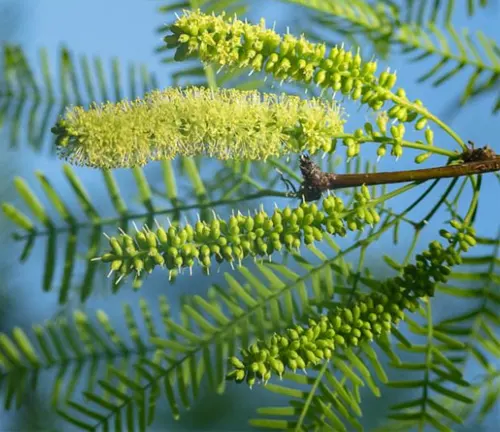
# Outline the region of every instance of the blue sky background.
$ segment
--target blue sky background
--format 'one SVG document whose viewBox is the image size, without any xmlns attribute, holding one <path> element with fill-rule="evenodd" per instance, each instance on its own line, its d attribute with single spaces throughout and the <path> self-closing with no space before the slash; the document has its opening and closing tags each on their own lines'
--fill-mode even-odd
<svg viewBox="0 0 500 432">
<path fill-rule="evenodd" d="M 155 10 L 162 2 L 150 0 L 95 1 L 32 0 L 12 1 L 0 0 L 0 12 L 9 10 L 13 14 L 0 16 L 0 38 L 8 43 L 20 43 L 30 60 L 37 59 L 39 47 L 46 47 L 52 59 L 56 58 L 58 48 L 64 43 L 73 53 L 101 57 L 106 65 L 111 57 L 118 57 L 124 66 L 129 62 L 146 63 L 149 70 L 155 72 L 162 86 L 169 85 L 169 66 L 159 64 L 158 57 L 153 50 L 162 40 L 153 30 L 166 19 Z M 43 267 L 44 244 L 37 245 L 28 263 L 22 265 L 17 261 L 23 246 L 12 242 L 9 236 L 13 226 L 0 217 L 0 241 L 10 245 L 0 252 L 5 276 L 0 282 L 0 292 L 8 293 L 9 309 L 1 323 L 4 331 L 16 325 L 26 328 L 53 316 L 57 309 L 57 294 L 42 294 L 40 284 Z M 10 186 L 14 176 L 22 175 L 30 184 L 34 184 L 34 170 L 41 169 L 58 187 L 62 180 L 62 162 L 51 156 L 46 147 L 42 152 L 33 151 L 23 144 L 17 149 L 10 149 L 7 133 L 0 128 L 0 200 L 19 203 Z M 412 65 L 407 61 L 407 57 L 392 56 L 388 63 L 399 72 L 399 84 L 406 89 L 408 96 L 421 98 L 430 110 L 440 116 L 464 87 L 467 73 L 463 73 L 436 90 L 429 84 L 416 84 L 417 78 L 434 64 L 431 60 Z M 194 412 L 201 420 L 211 409 L 216 410 L 223 407 L 234 412 L 216 420 L 212 419 L 211 430 L 230 430 L 236 427 L 246 428 L 246 418 L 254 414 L 256 406 L 265 405 L 264 398 L 270 398 L 270 393 L 257 389 L 249 396 L 246 388 L 231 389 L 225 397 L 213 398 L 207 397 Z M 462 110 L 451 123 L 460 136 L 473 140 L 479 145 L 490 144 L 499 154 L 500 115 L 490 116 L 493 96 L 475 101 Z M 477 230 L 479 235 L 492 237 L 498 232 L 500 207 L 498 181 L 491 175 L 484 176 Z M 122 316 L 118 305 L 125 301 L 135 303 L 139 295 L 145 296 L 153 304 L 158 295 L 164 291 L 164 275 L 154 274 L 148 283 L 148 290 L 139 293 L 123 292 L 112 298 L 106 297 L 104 289 L 87 304 L 88 309 L 104 308 L 112 318 Z M 255 1 L 248 17 L 252 19 L 264 16 L 268 23 L 277 20 L 276 30 L 282 32 L 300 18 L 292 7 L 276 2 Z M 498 6 L 481 12 L 472 20 L 461 13 L 457 13 L 454 26 L 481 30 L 495 40 L 500 41 L 500 12 Z M 92 197 L 96 197 L 96 202 L 107 205 L 100 177 L 90 170 L 76 169 Z M 390 237 L 385 236 L 371 250 L 370 260 L 376 268 L 383 252 L 398 256 L 405 252 L 408 246 L 404 241 L 397 247 L 392 246 Z M 413 166 L 413 157 L 407 152 L 397 163 L 390 157 L 380 163 L 379 170 L 406 169 Z M 369 115 L 366 111 L 353 109 L 350 114 L 346 129 L 359 127 Z M 0 412 L 0 432 L 19 421 L 18 417 Z M 193 291 L 195 278 L 167 287 L 170 292 L 174 289 Z M 500 422 L 498 406 L 482 430 L 493 431 L 495 422 Z M 431 229 L 425 231 L 419 244 L 423 247 L 441 227 L 439 223 L 435 230 Z M 445 135 L 436 131 L 436 142 L 451 149 L 454 145 Z M 195 420 L 186 419 L 177 430 L 199 430 Z M 403 208 L 412 202 L 416 194 L 410 193 L 400 199 L 395 208 Z M 426 213 L 433 201 L 414 214 L 416 219 Z M 159 173 L 157 165 L 146 170 L 155 178 Z M 449 217 L 443 212 L 435 218 L 443 222 Z M 367 417 L 376 423 L 376 413 L 368 411 Z M 441 163 L 443 159 L 431 158 L 428 163 Z M 45 415 L 39 406 L 38 413 Z M 340 244 L 348 244 L 349 238 Z M 437 304 L 437 308 L 446 306 Z"/>
</svg>

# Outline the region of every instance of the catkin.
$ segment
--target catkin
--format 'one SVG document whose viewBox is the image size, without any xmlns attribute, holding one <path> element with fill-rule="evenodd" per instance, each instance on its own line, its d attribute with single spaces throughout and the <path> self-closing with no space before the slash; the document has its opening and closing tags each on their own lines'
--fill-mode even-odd
<svg viewBox="0 0 500 432">
<path fill-rule="evenodd" d="M 391 332 L 393 326 L 397 325 L 405 316 L 405 311 L 414 312 L 418 307 L 418 299 L 426 296 L 433 297 L 436 284 L 446 282 L 451 272 L 450 266 L 462 263 L 459 251 L 465 251 L 476 244 L 475 233 L 472 227 L 463 225 L 457 221 L 452 221 L 451 225 L 459 231 L 454 235 L 443 229 L 440 235 L 449 241 L 447 248 L 437 241 L 431 242 L 427 250 L 416 256 L 416 263 L 405 266 L 400 275 L 382 282 L 375 292 L 368 294 L 356 293 L 351 304 L 344 306 L 336 306 L 327 313 L 315 319 L 309 319 L 307 325 L 297 324 L 280 333 L 276 333 L 264 340 L 259 340 L 248 347 L 241 350 L 240 357 L 233 356 L 229 360 L 230 369 L 226 379 L 238 382 L 246 381 L 251 387 L 258 381 L 266 382 L 275 374 L 281 377 L 287 368 L 294 372 L 298 369 L 304 370 L 332 357 L 337 349 L 349 349 Z"/>
<path fill-rule="evenodd" d="M 233 89 L 210 90 L 199 86 L 185 89 L 170 88 L 151 92 L 142 99 L 115 103 L 94 104 L 87 110 L 81 107 L 71 107 L 52 130 L 57 136 L 56 140 L 59 156 L 73 164 L 99 168 L 113 168 L 141 166 L 151 161 L 187 156 L 203 155 L 220 159 L 260 160 L 305 151 L 313 154 L 318 151 L 329 152 L 334 148 L 334 136 L 342 134 L 344 121 L 339 104 L 318 99 L 304 100 L 296 96 L 267 94 L 256 91 L 244 91 Z"/>
</svg>

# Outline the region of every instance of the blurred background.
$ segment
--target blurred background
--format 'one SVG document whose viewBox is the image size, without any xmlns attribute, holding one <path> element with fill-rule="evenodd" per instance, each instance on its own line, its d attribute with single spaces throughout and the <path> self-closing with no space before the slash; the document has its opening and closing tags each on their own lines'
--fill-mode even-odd
<svg viewBox="0 0 500 432">
<path fill-rule="evenodd" d="M 149 72 L 154 75 L 160 88 L 172 85 L 178 65 L 160 62 L 160 57 L 154 50 L 161 42 L 161 36 L 154 30 L 173 18 L 158 13 L 158 7 L 169 2 L 141 0 L 67 2 L 62 0 L 43 1 L 39 0 L 0 0 L 0 41 L 4 44 L 20 44 L 30 64 L 39 64 L 39 49 L 46 48 L 52 72 L 56 74 L 59 49 L 64 46 L 77 56 L 84 54 L 101 58 L 109 77 L 111 59 L 118 58 L 121 64 L 144 64 Z M 175 310 L 178 292 L 203 295 L 209 283 L 223 282 L 222 273 L 208 278 L 197 272 L 190 278 L 179 278 L 175 285 L 167 285 L 163 272 L 155 272 L 138 293 L 124 287 L 117 295 L 110 294 L 109 283 L 100 269 L 95 283 L 94 294 L 83 306 L 77 296 L 71 296 L 65 305 L 59 305 L 58 288 L 43 293 L 42 286 L 46 252 L 45 239 L 37 240 L 25 263 L 20 260 L 25 242 L 13 240 L 14 225 L 1 214 L 0 219 L 0 306 L 0 332 L 10 333 L 15 326 L 28 330 L 33 325 L 79 308 L 90 312 L 100 307 L 119 322 L 123 303 L 136 304 L 141 296 L 154 305 L 159 294 L 166 293 Z M 23 107 L 3 92 L 6 77 L 0 74 L 0 201 L 20 204 L 20 199 L 12 187 L 14 178 L 21 175 L 38 193 L 35 171 L 41 170 L 60 191 L 68 190 L 68 201 L 73 209 L 78 207 L 75 199 L 70 197 L 67 182 L 63 181 L 62 161 L 58 160 L 51 149 L 53 142 L 49 132 L 36 142 L 28 137 L 27 119 L 32 113 L 29 99 Z M 410 64 L 405 56 L 393 54 L 387 63 L 399 72 L 399 83 L 411 98 L 419 97 L 431 111 L 450 123 L 459 135 L 480 145 L 490 144 L 499 154 L 500 113 L 493 117 L 491 110 L 495 94 L 473 100 L 464 108 L 454 113 L 458 96 L 466 84 L 466 75 L 456 77 L 445 85 L 436 89 L 429 83 L 418 84 L 416 79 L 431 68 L 432 61 Z M 246 386 L 229 385 L 224 395 L 203 394 L 189 412 L 185 413 L 179 422 L 171 421 L 167 404 L 161 406 L 153 430 L 200 431 L 249 431 L 248 419 L 254 418 L 256 407 L 279 404 L 279 397 L 256 386 L 250 393 Z M 57 417 L 50 405 L 51 384 L 57 379 L 57 372 L 49 369 L 40 373 L 36 390 L 26 396 L 25 402 L 19 410 L 0 411 L 0 431 L 72 430 Z M 276 20 L 276 31 L 285 32 L 288 25 L 292 33 L 299 34 L 308 24 L 296 6 L 274 1 L 252 1 L 246 16 L 256 22 L 262 15 L 269 24 Z M 498 181 L 493 175 L 486 175 L 483 181 L 477 228 L 479 236 L 495 238 L 498 232 L 500 207 Z M 457 8 L 454 26 L 480 30 L 500 42 L 500 11 L 494 5 L 468 19 L 464 8 Z M 382 265 L 381 256 L 386 253 L 398 257 L 406 252 L 411 233 L 402 231 L 399 245 L 393 246 L 391 236 L 384 236 L 368 250 L 366 265 L 382 277 L 388 266 Z M 378 401 L 368 391 L 365 395 L 363 425 L 369 430 L 381 425 L 394 392 L 389 391 Z M 102 191 L 102 178 L 90 169 L 75 169 L 96 205 L 104 214 L 111 209 L 106 193 Z M 496 406 L 482 425 L 470 424 L 455 430 L 496 431 L 500 422 L 500 408 Z M 362 125 L 371 114 L 346 104 L 349 117 L 345 128 L 352 130 Z M 397 163 L 389 156 L 379 163 L 378 170 L 407 169 L 414 166 L 412 158 L 405 155 Z M 137 202 L 132 179 L 126 172 L 117 172 L 120 188 L 131 202 Z M 145 169 L 151 184 L 162 184 L 161 171 L 156 163 Z M 422 247 L 435 237 L 442 223 L 435 229 L 424 230 L 419 242 Z M 396 208 L 403 209 L 417 196 L 411 193 L 398 198 Z M 433 199 L 414 213 L 416 220 L 426 214 Z M 452 143 L 439 142 L 446 137 L 437 131 L 435 140 L 443 147 L 454 148 Z M 437 301 L 434 310 L 437 315 L 449 307 Z M 375 160 L 374 149 L 363 153 L 364 160 Z M 440 223 L 450 218 L 444 211 L 435 217 Z M 80 284 L 84 267 L 76 267 L 75 273 Z M 256 208 L 257 202 L 242 203 L 239 208 Z M 58 254 L 63 255 L 65 240 L 59 239 Z M 55 273 L 61 275 L 63 260 L 58 259 Z M 464 193 L 463 202 L 467 205 L 471 191 Z M 59 108 L 55 108 L 48 116 L 53 121 Z M 271 208 L 274 198 L 264 202 L 265 208 Z M 39 108 L 37 120 L 41 122 L 44 110 Z M 230 207 L 220 211 L 222 216 L 230 214 Z M 445 189 L 444 185 L 435 190 L 435 197 Z M 329 40 L 343 42 L 338 36 L 329 36 Z M 348 237 L 339 243 L 344 246 L 350 242 Z M 345 161 L 341 150 L 341 168 Z M 21 115 L 15 115 L 16 109 L 22 110 Z M 40 76 L 40 67 L 33 69 Z M 368 43 L 366 52 L 371 55 Z"/>
</svg>

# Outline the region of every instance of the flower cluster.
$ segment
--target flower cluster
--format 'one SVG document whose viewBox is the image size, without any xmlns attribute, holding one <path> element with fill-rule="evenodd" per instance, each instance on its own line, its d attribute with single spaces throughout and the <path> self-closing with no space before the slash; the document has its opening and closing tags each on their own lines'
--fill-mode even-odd
<svg viewBox="0 0 500 432">
<path fill-rule="evenodd" d="M 387 154 L 387 143 L 390 142 L 392 148 L 391 155 L 397 158 L 401 157 L 403 153 L 403 142 L 406 129 L 403 121 L 396 124 L 389 124 L 389 120 L 395 116 L 391 114 L 383 111 L 378 114 L 375 122 L 377 129 L 376 131 L 371 122 L 366 122 L 363 128 L 358 128 L 351 134 L 344 134 L 342 141 L 343 145 L 347 147 L 347 157 L 354 157 L 358 155 L 360 151 L 361 144 L 365 142 L 378 141 L 382 141 L 377 150 L 377 155 L 379 159 Z M 428 127 L 424 132 L 425 142 L 428 146 L 432 146 L 434 137 L 432 129 Z M 416 156 L 415 163 L 421 163 L 428 159 L 431 154 L 429 151 Z M 423 117 L 414 124 L 416 130 L 421 130 L 426 126 L 427 118 Z M 411 117 L 407 117 L 406 120 L 411 121 L 415 118 L 414 112 Z M 421 107 L 421 102 L 418 100 L 415 103 Z M 399 89 L 395 94 L 403 94 Z"/>
<path fill-rule="evenodd" d="M 288 208 L 282 209 L 276 208 L 273 214 L 269 215 L 263 210 L 247 216 L 240 214 L 231 216 L 228 221 L 215 217 L 211 222 L 199 221 L 193 226 L 189 224 L 180 227 L 171 225 L 167 230 L 160 226 L 153 232 L 145 226 L 142 230 L 138 230 L 133 236 L 125 233 L 109 238 L 110 250 L 97 258 L 111 265 L 111 271 L 116 271 L 120 279 L 132 273 L 139 277 L 145 272 L 150 274 L 156 266 L 168 268 L 170 277 L 175 277 L 182 268 L 192 268 L 197 261 L 207 274 L 214 260 L 218 263 L 225 261 L 232 263 L 236 261 L 240 262 L 247 257 L 265 257 L 283 249 L 290 250 L 298 249 L 303 244 L 311 244 L 322 239 L 325 233 L 344 236 L 348 230 L 361 230 L 367 224 L 372 225 L 380 220 L 380 216 L 370 203 L 370 196 L 368 188 L 364 186 L 355 196 L 354 208 L 350 211 L 345 211 L 342 199 L 338 197 L 328 196 L 323 201 L 321 210 L 315 203 L 303 203 L 295 209 Z"/>
<path fill-rule="evenodd" d="M 306 83 L 314 82 L 320 88 L 333 90 L 369 106 L 376 111 L 380 110 L 389 98 L 396 104 L 390 108 L 388 113 L 389 117 L 404 122 L 412 122 L 416 120 L 421 102 L 417 101 L 413 104 L 408 100 L 403 89 L 399 89 L 395 95 L 390 91 L 396 84 L 396 73 L 385 71 L 376 76 L 377 63 L 373 61 L 364 62 L 360 55 L 336 46 L 328 51 L 324 43 L 312 43 L 303 36 L 298 37 L 288 34 L 281 36 L 270 29 L 266 29 L 264 19 L 256 26 L 231 17 L 226 18 L 224 13 L 218 16 L 204 14 L 198 10 L 185 12 L 170 28 L 172 33 L 164 38 L 168 48 L 176 48 L 175 60 L 181 60 L 194 53 L 205 63 L 237 68 L 250 68 L 254 71 L 263 71 L 280 80 L 294 80 Z M 419 117 L 418 122 L 419 128 L 423 128 L 426 122 L 425 117 Z"/>
<path fill-rule="evenodd" d="M 324 88 L 331 88 L 355 99 L 362 99 L 364 103 L 370 103 L 376 110 L 384 103 L 364 88 L 364 84 L 371 84 L 377 81 L 375 74 L 377 66 L 375 62 L 363 63 L 359 54 L 354 54 L 339 47 L 334 47 L 326 57 L 326 45 L 322 43 L 315 44 L 310 42 L 302 36 L 300 38 L 287 34 L 282 37 L 271 29 L 266 29 L 264 19 L 256 26 L 231 17 L 226 18 L 224 13 L 218 16 L 202 14 L 198 11 L 186 11 L 170 28 L 173 34 L 164 37 L 168 47 L 177 49 L 176 60 L 183 60 L 188 54 L 195 53 L 204 62 L 239 68 L 249 67 L 256 71 L 264 71 L 281 80 L 292 79 L 308 83 L 312 81 Z M 381 82 L 385 88 L 390 89 L 395 83 L 397 75 L 385 73 Z"/>
<path fill-rule="evenodd" d="M 312 153 L 319 151 L 328 152 L 333 150 L 333 137 L 342 133 L 344 121 L 338 104 L 317 99 L 303 100 L 296 96 L 270 94 L 232 89 L 222 89 L 212 90 L 201 87 L 193 87 L 185 89 L 170 88 L 162 91 L 156 90 L 146 95 L 144 99 L 99 105 L 94 104 L 87 110 L 81 107 L 71 107 L 52 129 L 56 139 L 59 155 L 74 164 L 102 168 L 111 168 L 141 166 L 152 160 L 172 159 L 178 155 L 191 156 L 203 154 L 223 160 L 230 159 L 264 160 L 269 157 L 305 151 Z"/>
<path fill-rule="evenodd" d="M 238 382 L 245 380 L 251 386 L 258 380 L 268 381 L 274 373 L 281 376 L 287 367 L 295 373 L 296 369 L 305 369 L 322 361 L 331 358 L 336 348 L 352 348 L 366 341 L 370 341 L 384 333 L 389 333 L 393 325 L 397 325 L 404 317 L 405 311 L 414 312 L 418 307 L 418 297 L 433 296 L 436 283 L 446 281 L 451 270 L 449 266 L 460 263 L 460 257 L 452 245 L 445 249 L 439 242 L 435 241 L 430 244 L 429 249 L 416 257 L 416 263 L 404 267 L 401 275 L 383 282 L 376 291 L 370 294 L 356 293 L 354 302 L 348 306 L 337 306 L 326 315 L 321 315 L 318 320 L 309 319 L 307 326 L 295 325 L 281 334 L 274 334 L 265 341 L 258 341 L 247 348 L 241 351 L 241 358 L 233 357 L 229 359 L 231 369 L 226 378 Z"/>
<path fill-rule="evenodd" d="M 446 239 L 447 239 L 450 244 L 457 244 L 460 250 L 464 252 L 468 251 L 470 247 L 475 246 L 477 242 L 475 238 L 476 233 L 474 228 L 457 220 L 451 220 L 450 224 L 456 231 L 456 233 L 451 233 L 445 229 L 440 230 L 440 235 Z"/>
</svg>

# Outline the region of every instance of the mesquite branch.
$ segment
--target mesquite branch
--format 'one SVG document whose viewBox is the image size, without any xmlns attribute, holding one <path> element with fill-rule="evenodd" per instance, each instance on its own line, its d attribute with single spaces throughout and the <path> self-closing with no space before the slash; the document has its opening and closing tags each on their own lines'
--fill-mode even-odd
<svg viewBox="0 0 500 432">
<path fill-rule="evenodd" d="M 492 149 L 487 146 L 479 149 L 472 148 L 460 155 L 462 162 L 433 168 L 415 170 L 354 174 L 339 174 L 322 172 L 318 165 L 311 160 L 308 155 L 302 155 L 300 164 L 303 180 L 299 193 L 307 201 L 318 200 L 323 191 L 352 187 L 387 184 L 417 181 L 421 182 L 432 179 L 449 178 L 500 171 L 500 156 L 496 155 Z"/>
</svg>

